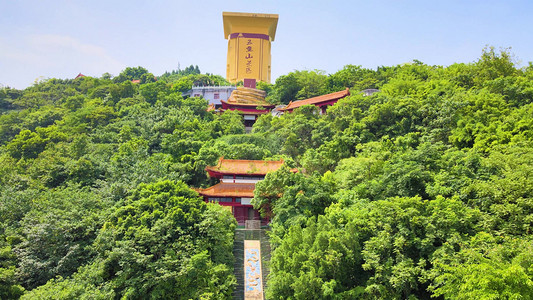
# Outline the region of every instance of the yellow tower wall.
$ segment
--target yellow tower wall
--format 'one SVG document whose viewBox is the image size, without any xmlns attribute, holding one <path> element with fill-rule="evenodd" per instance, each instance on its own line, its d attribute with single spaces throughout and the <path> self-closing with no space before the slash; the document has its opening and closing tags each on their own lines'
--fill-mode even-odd
<svg viewBox="0 0 533 300">
<path fill-rule="evenodd" d="M 258 81 L 270 82 L 271 78 L 270 72 L 271 66 L 270 41 L 266 39 L 245 37 L 241 33 L 241 37 L 230 38 L 228 42 L 227 73 L 227 80 L 234 83 L 235 82 L 243 80 L 245 78 L 255 79 Z"/>
<path fill-rule="evenodd" d="M 227 70 L 226 79 L 233 83 L 247 79 L 254 79 L 257 81 L 271 82 L 271 43 L 274 39 L 277 25 L 278 15 L 268 14 L 232 13 L 224 12 L 223 15 L 225 37 L 228 41 Z"/>
</svg>

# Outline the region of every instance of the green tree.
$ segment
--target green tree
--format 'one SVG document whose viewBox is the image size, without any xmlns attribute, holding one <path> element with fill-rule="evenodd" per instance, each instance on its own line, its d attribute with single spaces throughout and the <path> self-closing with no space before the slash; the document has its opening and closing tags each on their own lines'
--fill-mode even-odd
<svg viewBox="0 0 533 300">
<path fill-rule="evenodd" d="M 272 99 L 275 103 L 287 104 L 291 101 L 309 98 L 321 95 L 327 93 L 326 81 L 327 77 L 324 72 L 319 70 L 309 71 L 295 71 L 277 78 L 273 88 Z"/>
<path fill-rule="evenodd" d="M 140 67 L 128 67 L 122 71 L 119 75 L 113 78 L 114 83 L 121 83 L 126 81 L 139 80 L 140 80 L 143 75 L 148 73 L 148 70 L 144 68 L 139 66 Z"/>
<path fill-rule="evenodd" d="M 365 69 L 360 66 L 350 65 L 346 65 L 340 70 L 335 73 L 328 76 L 327 81 L 327 85 L 330 92 L 335 92 L 347 88 L 352 88 L 357 91 L 373 88 L 377 88 L 378 80 L 375 75 L 373 70 Z"/>
<path fill-rule="evenodd" d="M 232 110 L 227 110 L 222 114 L 220 115 L 219 119 L 220 125 L 222 129 L 223 134 L 241 134 L 245 133 L 245 127 L 242 119 L 242 115 L 238 111 Z"/>
<path fill-rule="evenodd" d="M 273 235 L 278 238 L 282 238 L 286 229 L 293 225 L 300 225 L 305 224 L 307 219 L 315 217 L 324 213 L 324 209 L 330 205 L 333 201 L 333 195 L 336 187 L 331 173 L 327 173 L 322 176 L 307 177 L 300 173 L 295 173 L 294 170 L 290 170 L 287 166 L 283 166 L 280 170 L 267 174 L 264 180 L 257 183 L 254 193 L 254 197 L 252 203 L 256 209 L 260 209 L 261 215 L 272 217 L 272 225 Z M 276 243 L 276 238 L 274 238 L 274 243 Z"/>
<path fill-rule="evenodd" d="M 440 258 L 435 264 L 441 273 L 435 280 L 431 288 L 437 296 L 444 296 L 450 299 L 531 299 L 533 294 L 533 275 L 531 268 L 533 261 L 533 243 L 526 239 L 502 239 L 483 232 L 472 238 L 469 244 L 451 257 L 447 256 Z"/>
<path fill-rule="evenodd" d="M 18 284 L 15 274 L 16 272 L 14 257 L 15 257 L 10 246 L 5 242 L 3 236 L 0 236 L 0 297 L 3 299 L 18 299 L 24 292 L 24 288 Z"/>
<path fill-rule="evenodd" d="M 148 185 L 142 184 L 124 204 L 116 210 L 105 225 L 96 242 L 96 248 L 104 266 L 103 278 L 113 281 L 115 293 L 127 298 L 152 297 L 166 298 L 173 297 L 197 298 L 211 293 L 229 296 L 232 291 L 232 284 L 235 280 L 232 273 L 232 261 L 233 231 L 236 223 L 230 213 L 214 205 L 208 205 L 182 183 L 176 182 L 165 181 Z"/>
<path fill-rule="evenodd" d="M 56 126 L 49 126 L 51 127 L 44 128 L 38 127 L 35 132 L 28 130 L 23 130 L 5 147 L 11 156 L 18 159 L 22 158 L 27 159 L 36 158 L 45 148 L 47 144 L 61 141 L 66 139 L 66 135 L 58 130 Z"/>
<path fill-rule="evenodd" d="M 513 75 L 517 73 L 517 69 L 515 67 L 514 59 L 512 53 L 510 52 L 510 48 L 505 49 L 501 49 L 499 54 L 494 47 L 488 47 L 488 46 L 483 49 L 481 57 L 476 64 L 478 69 L 476 78 L 479 83 L 485 80 L 495 79 L 499 77 L 503 77 Z"/>
</svg>

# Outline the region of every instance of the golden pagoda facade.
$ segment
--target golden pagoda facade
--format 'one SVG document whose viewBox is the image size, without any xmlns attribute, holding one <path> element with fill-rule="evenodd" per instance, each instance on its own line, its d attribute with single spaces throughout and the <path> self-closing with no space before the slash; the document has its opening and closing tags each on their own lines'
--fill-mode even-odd
<svg viewBox="0 0 533 300">
<path fill-rule="evenodd" d="M 226 78 L 229 82 L 234 83 L 248 79 L 255 79 L 255 81 L 261 81 L 271 83 L 271 42 L 274 41 L 278 22 L 278 14 L 272 14 L 242 13 L 232 12 L 223 12 L 224 35 L 228 42 L 227 67 Z"/>
</svg>

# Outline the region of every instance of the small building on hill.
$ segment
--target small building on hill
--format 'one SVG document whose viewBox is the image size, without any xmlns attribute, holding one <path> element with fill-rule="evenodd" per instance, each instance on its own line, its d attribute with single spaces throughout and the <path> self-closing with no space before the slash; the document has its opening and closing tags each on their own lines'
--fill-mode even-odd
<svg viewBox="0 0 533 300">
<path fill-rule="evenodd" d="M 215 202 L 225 207 L 232 212 L 239 225 L 244 225 L 247 220 L 261 220 L 262 225 L 266 225 L 270 220 L 261 218 L 258 211 L 253 208 L 251 201 L 254 195 L 255 184 L 264 178 L 267 173 L 278 170 L 283 165 L 283 160 L 277 161 L 247 160 L 236 160 L 224 159 L 222 156 L 216 166 L 207 166 L 206 169 L 210 177 L 219 179 L 220 183 L 205 189 L 196 189 L 206 202 Z"/>
<path fill-rule="evenodd" d="M 225 101 L 229 98 L 231 94 L 236 88 L 235 86 L 193 86 L 190 90 L 182 94 L 182 96 L 187 97 L 202 97 L 209 101 L 209 105 L 217 109 L 223 105 L 221 101 Z"/>
<path fill-rule="evenodd" d="M 291 101 L 288 105 L 283 108 L 280 108 L 279 111 L 286 112 L 291 112 L 295 109 L 304 105 L 311 104 L 316 106 L 320 109 L 320 114 L 325 114 L 327 107 L 333 105 L 339 100 L 350 95 L 349 89 L 347 88 L 341 91 L 319 96 L 307 99 L 295 101 Z"/>
<path fill-rule="evenodd" d="M 371 96 L 375 93 L 380 92 L 380 90 L 378 89 L 366 89 L 362 91 L 361 90 L 361 94 L 363 94 L 363 96 Z"/>
</svg>

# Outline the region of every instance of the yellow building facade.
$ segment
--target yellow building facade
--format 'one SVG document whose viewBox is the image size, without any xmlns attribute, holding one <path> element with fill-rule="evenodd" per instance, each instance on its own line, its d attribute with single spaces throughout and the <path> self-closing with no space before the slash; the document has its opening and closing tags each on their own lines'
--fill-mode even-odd
<svg viewBox="0 0 533 300">
<path fill-rule="evenodd" d="M 257 81 L 271 82 L 271 43 L 275 38 L 276 31 L 278 20 L 278 14 L 272 14 L 241 13 L 233 12 L 223 12 L 224 38 L 228 40 L 227 69 L 226 77 L 229 82 L 234 83 L 248 79 L 254 79 Z"/>
</svg>

